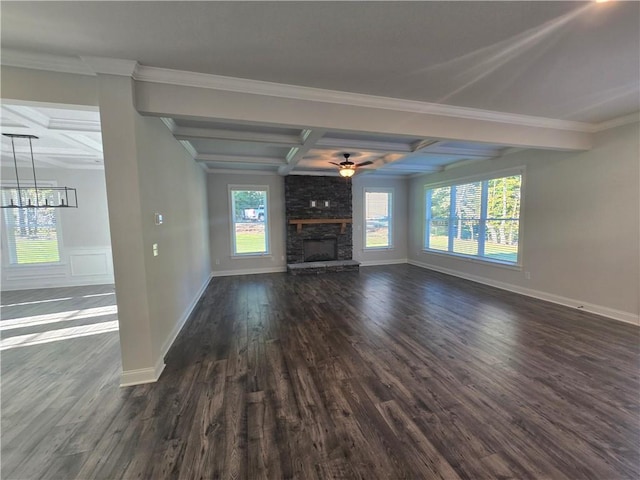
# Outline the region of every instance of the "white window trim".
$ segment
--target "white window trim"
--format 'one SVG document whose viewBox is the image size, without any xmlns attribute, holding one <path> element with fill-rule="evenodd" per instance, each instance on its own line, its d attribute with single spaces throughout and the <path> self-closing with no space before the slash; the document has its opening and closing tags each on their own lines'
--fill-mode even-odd
<svg viewBox="0 0 640 480">
<path fill-rule="evenodd" d="M 364 219 L 363 238 L 363 251 L 385 251 L 394 249 L 394 242 L 395 230 L 393 226 L 395 222 L 394 203 L 395 189 L 392 187 L 363 187 L 363 215 Z M 367 244 L 367 198 L 366 200 L 367 193 L 385 193 L 389 194 L 388 214 L 389 218 L 389 245 L 385 246 L 378 246 L 368 247 Z"/>
<path fill-rule="evenodd" d="M 261 257 L 271 257 L 271 243 L 270 239 L 271 231 L 271 209 L 270 194 L 268 185 L 246 185 L 228 184 L 228 208 L 230 224 L 230 241 L 231 253 L 230 257 L 233 259 L 241 259 Z M 266 215 L 266 224 L 265 252 L 247 253 L 236 253 L 235 234 L 235 206 L 233 200 L 233 191 L 248 191 L 247 190 L 266 191 L 266 207 L 265 211 Z"/>
<path fill-rule="evenodd" d="M 526 166 L 521 166 L 508 168 L 487 173 L 457 178 L 443 181 L 424 184 L 421 202 L 421 206 L 423 213 L 422 244 L 421 251 L 426 254 L 431 254 L 451 258 L 458 258 L 466 261 L 514 270 L 522 270 L 524 265 L 523 218 L 525 200 Z M 521 175 L 520 198 L 520 212 L 518 234 L 518 261 L 514 263 L 479 256 L 467 255 L 461 253 L 430 249 L 425 247 L 427 241 L 428 213 L 426 209 L 426 195 L 427 191 L 432 189 L 468 183 L 487 181 L 498 178 L 509 177 L 507 176 Z"/>
<path fill-rule="evenodd" d="M 10 251 L 9 230 L 7 226 L 5 215 L 5 211 L 10 209 L 2 209 L 3 211 L 1 220 L 2 224 L 2 229 L 6 232 L 3 237 L 6 247 L 6 258 L 7 262 L 6 267 L 10 269 L 22 269 L 59 266 L 68 264 L 63 259 L 63 254 L 64 250 L 63 241 L 62 221 L 59 210 L 54 207 L 49 208 L 54 208 L 56 215 L 56 231 L 59 261 L 55 262 L 30 263 L 22 264 L 12 261 L 12 252 Z M 38 180 L 38 187 L 46 188 L 49 187 L 58 187 L 57 181 L 51 180 Z M 17 188 L 18 184 L 14 181 L 8 181 L 1 184 L 2 187 Z M 27 182 L 20 182 L 20 188 L 34 188 L 34 184 Z"/>
</svg>

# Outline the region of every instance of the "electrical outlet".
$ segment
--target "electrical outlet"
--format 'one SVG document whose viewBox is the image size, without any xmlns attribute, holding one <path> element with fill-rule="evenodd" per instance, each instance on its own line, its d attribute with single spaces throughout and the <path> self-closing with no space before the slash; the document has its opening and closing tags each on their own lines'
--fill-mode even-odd
<svg viewBox="0 0 640 480">
<path fill-rule="evenodd" d="M 524 273 L 525 279 L 529 280 L 531 279 L 531 275 L 529 271 L 525 271 Z"/>
<path fill-rule="evenodd" d="M 216 265 L 219 265 L 220 264 L 220 260 L 218 259 L 216 259 L 215 262 Z"/>
<path fill-rule="evenodd" d="M 157 242 L 156 244 L 155 242 L 152 247 L 153 255 L 155 257 L 159 255 L 158 246 Z"/>
</svg>

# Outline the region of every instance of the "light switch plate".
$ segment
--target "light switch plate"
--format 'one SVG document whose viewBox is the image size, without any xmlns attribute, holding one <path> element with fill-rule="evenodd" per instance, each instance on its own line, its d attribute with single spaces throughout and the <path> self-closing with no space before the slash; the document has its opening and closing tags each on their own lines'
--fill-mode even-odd
<svg viewBox="0 0 640 480">
<path fill-rule="evenodd" d="M 154 214 L 155 218 L 155 225 L 161 225 L 163 222 L 163 215 L 160 213 L 156 213 Z"/>
</svg>

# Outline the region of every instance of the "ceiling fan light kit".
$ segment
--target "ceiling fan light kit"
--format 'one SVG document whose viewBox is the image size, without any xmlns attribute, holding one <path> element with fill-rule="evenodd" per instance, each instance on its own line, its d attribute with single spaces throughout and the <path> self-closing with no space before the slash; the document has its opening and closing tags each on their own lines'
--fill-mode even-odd
<svg viewBox="0 0 640 480">
<path fill-rule="evenodd" d="M 11 139 L 16 186 L 2 186 L 2 203 L 1 208 L 78 208 L 77 196 L 77 192 L 75 188 L 67 187 L 38 186 L 32 144 L 32 139 L 38 139 L 38 137 L 33 135 L 9 134 L 2 134 Z M 18 170 L 15 143 L 15 138 L 28 138 L 32 172 L 33 172 L 33 184 L 26 184 L 21 182 Z"/>
<path fill-rule="evenodd" d="M 334 162 L 328 162 L 330 163 L 339 167 L 340 167 L 339 174 L 343 177 L 348 178 L 352 177 L 355 173 L 357 167 L 369 165 L 373 163 L 372 161 L 367 161 L 356 164 L 348 159 L 352 155 L 349 153 L 343 153 L 344 158 L 345 160 L 339 164 Z"/>
<path fill-rule="evenodd" d="M 341 166 L 339 173 L 342 177 L 346 177 L 347 178 L 352 177 L 355 173 L 355 167 L 356 166 L 353 165 L 349 166 Z"/>
</svg>

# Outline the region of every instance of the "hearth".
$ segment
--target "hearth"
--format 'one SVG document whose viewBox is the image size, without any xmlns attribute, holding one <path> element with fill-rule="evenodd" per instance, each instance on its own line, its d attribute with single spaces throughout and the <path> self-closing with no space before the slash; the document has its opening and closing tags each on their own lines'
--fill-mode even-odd
<svg viewBox="0 0 640 480">
<path fill-rule="evenodd" d="M 338 253 L 337 238 L 323 238 L 319 239 L 303 239 L 303 250 L 304 254 L 303 261 L 308 262 L 333 261 L 338 259 Z"/>
</svg>

